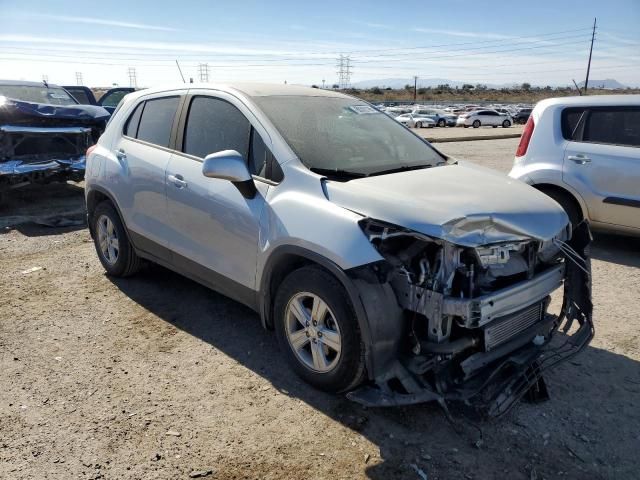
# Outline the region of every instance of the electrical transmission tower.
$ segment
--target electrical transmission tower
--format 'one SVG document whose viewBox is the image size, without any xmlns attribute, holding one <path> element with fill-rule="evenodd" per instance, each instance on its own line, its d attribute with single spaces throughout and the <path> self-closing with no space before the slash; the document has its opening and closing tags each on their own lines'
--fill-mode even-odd
<svg viewBox="0 0 640 480">
<path fill-rule="evenodd" d="M 205 83 L 209 81 L 209 67 L 208 63 L 200 63 L 198 66 L 198 75 L 200 82 L 204 82 Z"/>
<path fill-rule="evenodd" d="M 137 88 L 136 68 L 134 67 L 128 67 L 128 71 L 129 81 L 130 87 Z"/>
<path fill-rule="evenodd" d="M 338 84 L 341 89 L 350 88 L 350 80 L 352 72 L 351 68 L 351 60 L 349 55 L 343 55 L 341 54 L 338 59 L 337 67 L 338 69 Z"/>
<path fill-rule="evenodd" d="M 82 72 L 77 72 L 75 73 L 76 77 L 76 81 L 79 86 L 83 85 L 83 79 Z"/>
</svg>

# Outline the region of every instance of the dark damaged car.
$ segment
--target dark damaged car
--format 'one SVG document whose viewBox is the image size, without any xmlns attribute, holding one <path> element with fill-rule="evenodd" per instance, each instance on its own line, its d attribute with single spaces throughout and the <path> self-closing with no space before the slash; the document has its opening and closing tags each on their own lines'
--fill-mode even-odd
<svg viewBox="0 0 640 480">
<path fill-rule="evenodd" d="M 431 401 L 460 401 L 495 416 L 504 412 L 526 393 L 544 395 L 543 372 L 587 346 L 593 335 L 588 228 L 584 223 L 573 228 L 561 206 L 542 193 L 500 173 L 447 158 L 418 136 L 363 101 L 331 91 L 291 86 L 241 84 L 237 85 L 193 85 L 136 92 L 126 97 L 95 148 L 89 153 L 85 188 L 90 229 L 98 256 L 108 275 L 131 276 L 145 259 L 164 265 L 246 304 L 260 313 L 264 327 L 276 330 L 282 352 L 294 371 L 310 384 L 328 391 L 347 392 L 350 399 L 370 406 L 389 406 Z M 564 299 L 556 315 L 549 309 L 551 294 Z"/>
<path fill-rule="evenodd" d="M 32 183 L 42 183 L 71 180 L 79 181 L 84 178 L 86 150 L 97 141 L 104 129 L 110 115 L 104 108 L 96 106 L 81 105 L 61 87 L 42 82 L 0 81 L 0 197 L 10 190 Z"/>
</svg>

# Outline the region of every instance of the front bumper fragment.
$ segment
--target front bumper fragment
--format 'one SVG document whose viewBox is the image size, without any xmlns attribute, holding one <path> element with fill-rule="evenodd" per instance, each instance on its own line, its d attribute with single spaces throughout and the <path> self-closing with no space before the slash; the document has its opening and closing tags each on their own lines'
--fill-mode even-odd
<svg viewBox="0 0 640 480">
<path fill-rule="evenodd" d="M 560 316 L 546 314 L 543 319 L 490 351 L 480 351 L 468 357 L 458 365 L 460 376 L 457 382 L 438 381 L 430 382 L 420 374 L 434 369 L 427 359 L 398 360 L 391 371 L 375 379 L 375 383 L 360 388 L 347 394 L 348 398 L 364 405 L 374 407 L 406 405 L 436 400 L 440 403 L 447 401 L 460 402 L 487 416 L 496 417 L 505 413 L 530 391 L 544 389 L 543 373 L 575 355 L 588 345 L 595 333 L 592 319 L 591 280 L 588 250 L 591 238 L 587 222 L 583 222 L 574 230 L 572 240 L 568 243 L 585 262 L 579 266 L 567 258 L 564 264 L 564 299 Z M 403 393 L 391 387 L 390 377 L 402 383 Z"/>
</svg>

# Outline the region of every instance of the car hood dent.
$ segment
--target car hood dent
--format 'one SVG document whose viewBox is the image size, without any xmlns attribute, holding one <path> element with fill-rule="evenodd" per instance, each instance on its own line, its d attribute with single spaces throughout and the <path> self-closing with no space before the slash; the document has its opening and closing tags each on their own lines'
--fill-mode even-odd
<svg viewBox="0 0 640 480">
<path fill-rule="evenodd" d="M 14 99 L 10 99 L 0 110 L 0 121 L 10 123 L 14 120 L 24 119 L 28 118 L 70 120 L 80 123 L 88 123 L 95 124 L 106 121 L 110 116 L 109 112 L 102 107 L 89 105 L 74 105 L 64 106 L 49 104 L 27 102 Z"/>
<path fill-rule="evenodd" d="M 463 246 L 478 246 L 501 241 L 516 241 L 532 239 L 548 240 L 556 236 L 568 223 L 568 216 L 553 200 L 531 187 L 491 170 L 464 162 L 460 164 L 352 180 L 348 182 L 326 181 L 327 198 L 336 204 L 365 216 L 400 226 L 429 236 L 438 238 Z"/>
</svg>

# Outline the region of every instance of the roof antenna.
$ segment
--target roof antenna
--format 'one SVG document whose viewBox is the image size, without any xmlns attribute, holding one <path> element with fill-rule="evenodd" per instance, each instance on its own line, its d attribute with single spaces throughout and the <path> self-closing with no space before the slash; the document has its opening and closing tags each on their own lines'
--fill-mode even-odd
<svg viewBox="0 0 640 480">
<path fill-rule="evenodd" d="M 46 79 L 43 79 L 42 81 L 45 87 L 48 88 L 49 88 L 49 87 L 48 83 Z"/>
<path fill-rule="evenodd" d="M 573 82 L 580 96 L 582 96 L 582 92 L 578 85 L 577 84 L 575 80 L 576 79 L 572 79 Z"/>
</svg>

